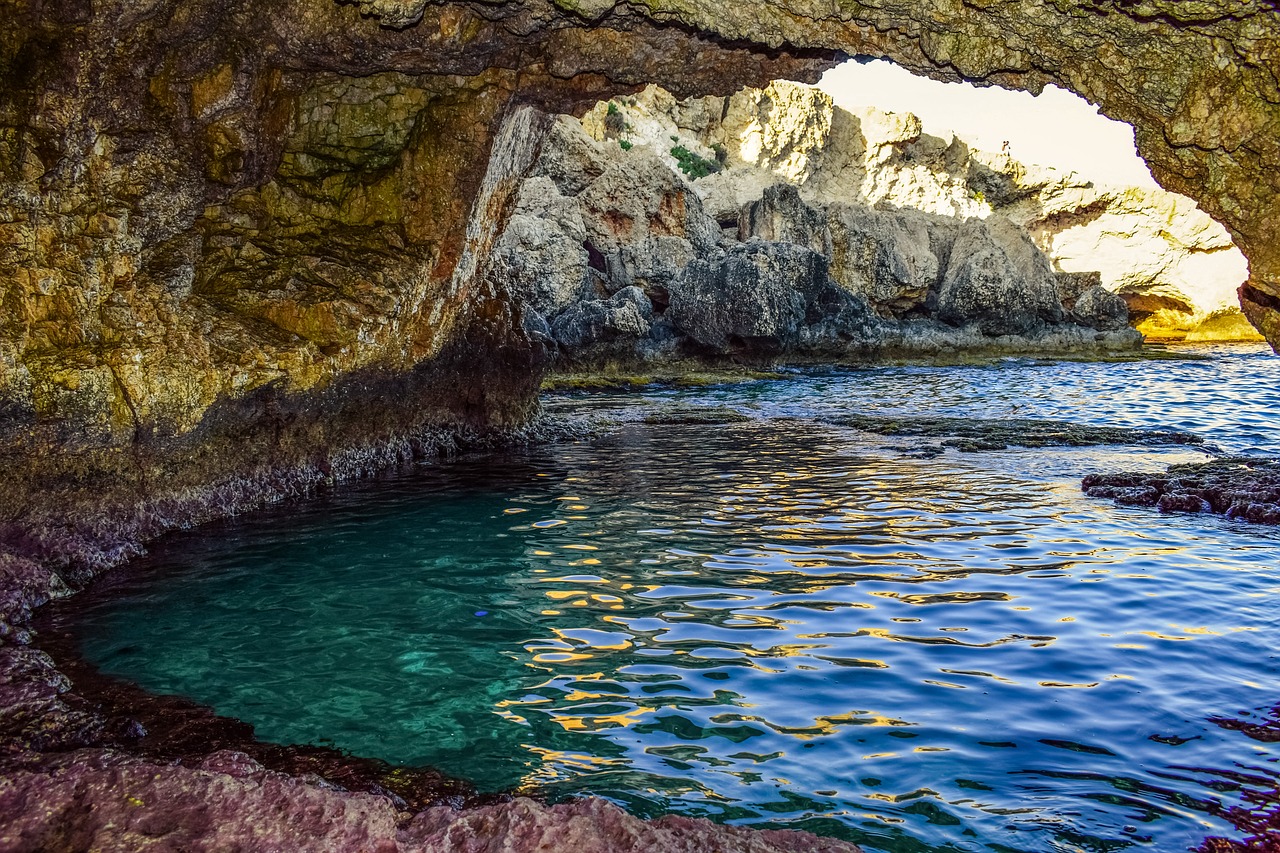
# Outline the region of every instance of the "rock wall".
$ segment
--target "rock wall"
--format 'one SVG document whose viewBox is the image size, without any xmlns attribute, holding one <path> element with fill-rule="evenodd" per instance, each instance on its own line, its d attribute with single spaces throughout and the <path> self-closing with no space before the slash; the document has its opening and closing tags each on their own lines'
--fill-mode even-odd
<svg viewBox="0 0 1280 853">
<path fill-rule="evenodd" d="M 149 810 L 126 800 L 139 833 L 194 849 L 224 849 L 207 791 L 218 788 L 225 813 L 357 814 L 367 805 L 321 785 L 238 779 L 220 763 L 194 773 L 101 750 L 101 734 L 51 712 L 75 691 L 30 644 L 29 610 L 128 557 L 148 537 L 332 477 L 373 469 L 466 432 L 513 428 L 531 412 L 543 329 L 521 317 L 482 262 L 510 209 L 519 165 L 539 161 L 537 123 L 527 114 L 489 170 L 490 152 L 520 105 L 568 113 L 655 81 L 682 96 L 722 93 L 780 78 L 811 79 L 845 55 L 887 56 L 918 72 L 1036 90 L 1052 79 L 1137 127 L 1139 148 L 1164 186 L 1187 193 L 1229 228 L 1252 265 L 1241 299 L 1252 322 L 1280 344 L 1280 106 L 1275 75 L 1280 57 L 1276 0 L 841 0 L 728 5 L 696 0 L 618 4 L 579 0 L 428 4 L 427 0 L 0 0 L 0 471 L 0 743 L 0 816 L 32 818 L 31 834 L 4 836 L 15 849 L 129 847 L 140 835 L 99 837 L 95 802 L 117 815 L 125 776 L 147 780 Z M 398 848 L 401 816 L 380 794 L 373 819 L 353 828 L 327 821 L 315 830 L 315 849 Z M 528 818 L 497 816 L 448 843 L 489 842 Z M 656 217 L 655 240 L 700 227 L 676 206 Z M 172 803 L 190 803 L 204 822 L 184 826 Z M 661 841 L 668 848 L 715 845 L 705 837 Z M 811 264 L 803 245 L 791 244 L 787 263 Z M 574 846 L 563 819 L 545 836 Z M 292 813 L 258 788 L 285 789 Z M 759 253 L 731 261 L 766 269 Z M 741 849 L 764 849 L 756 835 L 743 835 Z"/>
<path fill-rule="evenodd" d="M 1063 282 L 1024 230 L 1003 218 L 961 219 L 909 210 L 879 210 L 852 202 L 810 207 L 790 183 L 775 184 L 719 222 L 709 214 L 695 186 L 646 144 L 624 150 L 616 140 L 595 141 L 571 118 L 560 119 L 521 189 L 507 229 L 498 240 L 494 274 L 507 281 L 530 323 L 567 366 L 592 368 L 690 360 L 834 361 L 917 354 L 1110 351 L 1138 346 L 1142 337 L 1128 327 L 1124 302 L 1098 285 L 1060 294 Z"/>
<path fill-rule="evenodd" d="M 484 274 L 488 240 L 505 217 L 509 193 L 483 189 L 486 171 L 500 184 L 503 165 L 489 156 L 497 130 L 523 103 L 561 111 L 655 76 L 678 87 L 728 52 L 732 65 L 699 77 L 699 85 L 736 85 L 741 76 L 813 75 L 829 56 L 730 48 L 639 20 L 591 31 L 551 23 L 564 14 L 549 6 L 435 7 L 410 30 L 396 31 L 330 0 L 95 3 L 0 0 L 0 287 L 0 456 L 11 475 L 0 484 L 0 537 L 26 538 L 41 507 L 57 515 L 111 502 L 123 507 L 185 497 L 213 485 L 339 476 L 382 465 L 388 445 L 410 452 L 438 430 L 472 433 L 516 428 L 533 413 L 541 353 L 495 280 Z M 526 127 L 516 136 L 534 157 L 541 135 Z"/>
<path fill-rule="evenodd" d="M 561 117 L 519 193 L 514 216 L 498 243 L 495 271 L 531 309 L 530 320 L 571 365 L 646 362 L 691 358 L 832 359 L 958 351 L 1093 351 L 1131 345 L 1139 339 L 1120 332 L 1130 318 L 1153 337 L 1258 338 L 1234 302 L 1247 267 L 1224 229 L 1185 198 L 1154 189 L 1098 187 L 1077 177 L 925 134 L 913 115 L 837 109 L 826 94 L 810 87 L 777 82 L 729 96 L 680 100 L 656 87 L 598 104 L 580 120 Z"/>
</svg>

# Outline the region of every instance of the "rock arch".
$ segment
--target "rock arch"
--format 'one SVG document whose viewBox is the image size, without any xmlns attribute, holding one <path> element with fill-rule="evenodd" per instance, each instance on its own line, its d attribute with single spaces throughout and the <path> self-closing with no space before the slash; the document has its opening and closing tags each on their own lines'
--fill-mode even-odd
<svg viewBox="0 0 1280 853">
<path fill-rule="evenodd" d="M 1251 279 L 1241 290 L 1242 306 L 1275 347 L 1280 347 L 1280 93 L 1280 4 L 1272 0 L 1050 0 L 840 0 L 835 4 L 803 0 L 725 5 L 704 0 L 650 0 L 626 5 L 627 14 L 685 27 L 699 34 L 776 50 L 834 50 L 849 55 L 891 59 L 915 72 L 940 80 L 968 80 L 1037 92 L 1053 82 L 1098 104 L 1107 116 L 1133 124 L 1140 152 L 1163 187 L 1196 199 L 1205 210 L 1227 226 L 1251 263 Z M 425 0 L 359 0 L 362 7 L 391 26 L 411 26 L 425 8 Z M 555 7 L 591 27 L 610 26 L 622 7 L 599 0 L 553 0 Z M 679 82 L 697 89 L 697 79 Z"/>
</svg>

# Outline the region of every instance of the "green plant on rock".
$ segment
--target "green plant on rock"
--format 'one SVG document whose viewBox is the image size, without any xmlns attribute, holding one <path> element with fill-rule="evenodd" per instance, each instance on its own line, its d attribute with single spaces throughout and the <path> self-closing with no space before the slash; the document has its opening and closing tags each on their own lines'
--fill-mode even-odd
<svg viewBox="0 0 1280 853">
<path fill-rule="evenodd" d="M 622 150 L 627 151 L 631 150 L 633 146 L 633 143 L 629 141 L 624 139 L 620 139 L 619 144 Z"/>
<path fill-rule="evenodd" d="M 703 157 L 681 145 L 677 145 L 670 150 L 671 156 L 675 158 L 680 169 L 685 175 L 695 180 L 721 170 L 721 166 L 716 162 Z"/>
<path fill-rule="evenodd" d="M 619 114 L 620 110 L 615 102 L 610 101 L 608 105 L 606 114 L 610 116 Z"/>
</svg>

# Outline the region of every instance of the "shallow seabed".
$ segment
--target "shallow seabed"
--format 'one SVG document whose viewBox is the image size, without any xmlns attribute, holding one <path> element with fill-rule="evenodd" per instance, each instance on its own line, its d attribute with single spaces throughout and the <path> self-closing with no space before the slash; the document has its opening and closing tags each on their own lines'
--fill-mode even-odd
<svg viewBox="0 0 1280 853">
<path fill-rule="evenodd" d="M 910 456 L 916 439 L 873 436 L 823 423 L 844 413 L 1058 418 L 1085 423 L 1195 431 L 1228 451 L 1280 455 L 1280 418 L 1272 409 L 1280 362 L 1260 346 L 1187 350 L 1206 359 L 1097 364 L 1008 360 L 984 367 L 901 367 L 797 373 L 781 380 L 635 394 L 549 396 L 548 409 L 565 417 L 615 418 L 623 424 L 592 440 L 454 462 L 168 539 L 149 558 L 73 602 L 59 618 L 74 623 L 88 659 L 153 691 L 185 694 L 252 723 L 265 740 L 322 743 L 396 762 L 434 765 L 491 789 L 521 788 L 548 795 L 603 794 L 647 815 L 675 811 L 732 822 L 798 827 L 855 840 L 871 851 L 1179 851 L 1213 835 L 1240 836 L 1227 811 L 1252 791 L 1276 787 L 1280 748 L 1219 723 L 1263 721 L 1280 696 L 1280 531 L 1212 517 L 1164 515 L 1082 496 L 1081 475 L 1205 458 L 1199 450 L 1115 447 Z M 752 419 L 721 425 L 644 425 L 643 415 L 670 404 L 731 406 Z"/>
</svg>

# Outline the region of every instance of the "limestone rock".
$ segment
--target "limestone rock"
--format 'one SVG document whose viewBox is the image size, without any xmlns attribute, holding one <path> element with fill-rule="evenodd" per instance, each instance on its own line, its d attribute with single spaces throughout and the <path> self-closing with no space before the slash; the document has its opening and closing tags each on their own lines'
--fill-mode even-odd
<svg viewBox="0 0 1280 853">
<path fill-rule="evenodd" d="M 634 98 L 601 102 L 579 124 L 560 118 L 546 140 L 539 163 L 587 162 L 593 176 L 574 187 L 541 174 L 524 180 L 515 214 L 498 244 L 512 289 L 549 320 L 563 360 L 574 364 L 644 362 L 665 358 L 846 359 L 886 353 L 1128 347 L 1140 339 L 1117 323 L 1119 301 L 1093 294 L 1079 313 L 1066 310 L 1100 277 L 1056 272 L 1025 230 L 977 203 L 965 188 L 974 160 L 964 145 L 932 146 L 912 115 L 865 115 L 875 137 L 864 136 L 855 117 L 834 109 L 823 93 L 783 82 L 729 97 L 680 100 L 653 86 Z M 690 174 L 664 147 L 717 152 L 725 168 L 706 177 Z M 1025 199 L 1026 189 L 1003 173 L 985 167 L 988 183 L 1008 199 Z M 875 169 L 902 169 L 900 146 L 916 146 L 914 171 L 902 178 L 877 177 Z M 833 175 L 855 180 L 879 205 L 864 204 L 850 187 L 833 202 Z M 745 196 L 740 208 L 712 216 L 702 201 L 722 207 Z M 927 210 L 895 207 L 888 198 L 924 203 Z M 963 204 L 937 203 L 949 193 L 966 200 Z M 989 214 L 965 218 L 946 214 L 962 210 Z M 608 296 L 629 292 L 635 297 L 622 302 Z"/>
<path fill-rule="evenodd" d="M 1026 233 L 1004 220 L 995 219 L 989 222 L 974 220 L 966 222 L 959 228 L 950 250 L 950 259 L 938 290 L 936 308 L 939 319 L 957 325 L 976 323 L 987 335 L 1034 334 L 1047 323 L 1061 322 L 1063 316 L 1054 277 L 1046 259 L 1031 242 Z"/>
<path fill-rule="evenodd" d="M 765 188 L 760 199 L 744 204 L 739 214 L 737 238 L 744 241 L 755 238 L 771 242 L 785 242 L 807 247 L 818 253 L 831 255 L 833 247 L 826 216 L 820 211 L 805 204 L 793 184 L 779 183 Z"/>
<path fill-rule="evenodd" d="M 518 298 L 543 315 L 553 315 L 579 300 L 592 297 L 590 258 L 586 246 L 586 228 L 576 204 L 571 204 L 548 178 L 534 177 L 522 182 L 514 211 L 496 244 L 491 262 L 491 274 L 500 281 Z"/>
<path fill-rule="evenodd" d="M 924 305 L 929 293 L 939 282 L 942 263 L 935 252 L 934 242 L 948 246 L 957 224 L 913 211 L 880 211 L 860 205 L 843 204 L 830 207 L 829 214 L 832 254 L 831 272 L 833 279 L 848 291 L 863 298 L 883 317 L 901 317 Z"/>
<path fill-rule="evenodd" d="M 673 138 L 692 150 L 722 153 L 726 169 L 692 183 L 708 211 L 722 226 L 735 220 L 740 210 L 765 198 L 774 185 L 794 186 L 803 204 L 825 208 L 850 203 L 957 218 L 1007 218 L 1025 227 L 1058 272 L 1098 272 L 1106 288 L 1121 293 L 1145 331 L 1157 337 L 1237 333 L 1241 328 L 1220 320 L 1196 333 L 1197 326 L 1237 304 L 1236 290 L 1249 274 L 1244 259 L 1225 230 L 1187 198 L 1144 188 L 1098 187 L 1076 176 L 1018 162 L 1006 154 L 978 151 L 958 139 L 946 140 L 923 133 L 916 116 L 865 108 L 851 112 L 835 107 L 827 94 L 778 80 L 762 90 L 745 90 L 727 98 L 678 100 L 653 87 L 616 107 L 638 145 L 661 153 Z M 753 207 L 758 224 L 737 228 L 744 234 L 820 246 L 805 237 L 783 234 L 760 217 L 777 216 Z M 600 106 L 583 118 L 588 133 L 599 124 Z M 892 294 L 870 298 L 877 306 Z M 798 228 L 799 218 L 786 216 Z"/>
<path fill-rule="evenodd" d="M 819 288 L 826 278 L 826 261 L 814 251 L 789 244 L 751 241 L 707 257 L 694 259 L 671 285 L 669 317 L 674 327 L 700 346 L 715 354 L 741 354 L 757 358 L 775 356 L 797 345 L 806 307 L 801 288 Z"/>
<path fill-rule="evenodd" d="M 1032 213 L 1025 202 L 1005 212 L 1016 220 L 1022 221 L 1059 268 L 1065 271 L 1098 270 L 1106 288 L 1123 296 L 1143 333 L 1156 338 L 1182 338 L 1193 332 L 1212 315 L 1238 311 L 1237 288 L 1248 279 L 1248 265 L 1225 229 L 1185 197 L 1146 188 L 1097 187 L 1069 176 L 1059 176 L 1036 194 Z M 1257 333 L 1243 332 L 1226 338 L 1258 338 Z"/>
<path fill-rule="evenodd" d="M 648 299 L 639 288 L 632 286 L 621 290 L 608 300 L 592 300 L 574 303 L 552 323 L 552 334 L 558 344 L 571 354 L 570 359 L 606 361 L 612 358 L 633 359 L 637 356 L 636 345 L 649 336 L 653 311 Z"/>
<path fill-rule="evenodd" d="M 607 287 L 611 292 L 631 285 L 652 286 L 667 283 L 695 256 L 712 250 L 718 242 L 720 228 L 703 210 L 700 199 L 679 176 L 657 158 L 642 151 L 636 151 L 611 163 L 600 176 L 591 182 L 578 197 L 586 230 L 592 249 L 603 255 Z"/>
<path fill-rule="evenodd" d="M 524 798 L 461 811 L 440 805 L 412 817 L 396 810 L 391 798 L 315 785 L 262 769 L 246 756 L 225 752 L 215 753 L 199 768 L 154 764 L 99 750 L 74 753 L 53 760 L 46 766 L 6 773 L 0 785 L 0 831 L 11 851 L 82 849 L 123 851 L 153 848 L 211 851 L 242 849 L 443 853 L 462 850 L 500 850 L 512 853 L 625 850 L 653 853 L 713 849 L 734 853 L 859 853 L 855 845 L 793 831 L 763 831 L 716 825 L 707 820 L 670 816 L 650 823 L 631 816 L 611 804 L 591 798 L 550 807 Z"/>
</svg>

